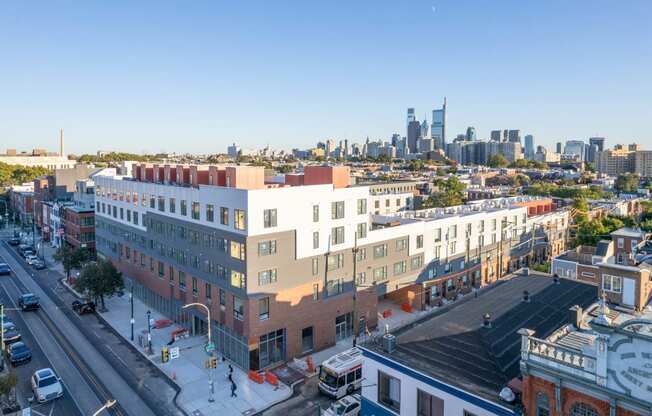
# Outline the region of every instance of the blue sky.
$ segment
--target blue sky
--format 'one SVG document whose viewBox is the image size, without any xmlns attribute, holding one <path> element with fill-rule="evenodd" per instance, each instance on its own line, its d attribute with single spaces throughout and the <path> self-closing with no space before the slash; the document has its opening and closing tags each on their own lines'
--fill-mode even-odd
<svg viewBox="0 0 652 416">
<path fill-rule="evenodd" d="M 406 107 L 415 107 L 420 118 L 448 96 L 448 137 L 475 125 L 480 137 L 488 137 L 490 129 L 519 128 L 550 148 L 558 140 L 604 135 L 610 144 L 637 141 L 652 149 L 649 125 L 652 115 L 652 2 L 585 0 L 514 1 L 462 0 L 422 1 L 177 1 L 54 1 L 4 3 L 0 16 L 0 148 L 46 147 L 55 150 L 58 128 L 65 127 L 68 152 L 80 153 L 98 150 L 223 152 L 233 140 L 245 147 L 306 147 L 330 137 L 341 139 L 388 138 L 395 132 L 405 133 Z"/>
</svg>

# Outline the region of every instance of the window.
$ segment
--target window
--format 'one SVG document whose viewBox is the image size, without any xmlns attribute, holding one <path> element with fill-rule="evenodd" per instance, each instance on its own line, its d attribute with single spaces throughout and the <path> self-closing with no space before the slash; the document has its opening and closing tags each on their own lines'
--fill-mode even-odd
<svg viewBox="0 0 652 416">
<path fill-rule="evenodd" d="M 158 196 L 158 210 L 162 212 L 166 211 L 165 210 L 165 198 L 162 196 Z"/>
<path fill-rule="evenodd" d="M 239 230 L 245 230 L 246 226 L 245 221 L 245 210 L 235 209 L 234 212 L 234 227 Z"/>
<path fill-rule="evenodd" d="M 124 209 L 121 207 L 119 211 L 120 215 L 120 219 L 123 220 L 124 218 Z"/>
<path fill-rule="evenodd" d="M 319 259 L 317 258 L 313 258 L 312 261 L 312 275 L 317 275 L 319 272 Z"/>
<path fill-rule="evenodd" d="M 233 299 L 233 314 L 235 319 L 239 320 L 243 320 L 244 316 L 244 305 L 241 299 L 238 298 L 234 296 Z"/>
<path fill-rule="evenodd" d="M 192 278 L 192 292 L 194 296 L 197 296 L 198 294 L 197 278 L 193 277 Z"/>
<path fill-rule="evenodd" d="M 334 296 L 342 293 L 343 291 L 343 281 L 342 279 L 339 279 L 335 280 L 327 281 L 326 288 L 326 292 L 327 296 Z"/>
<path fill-rule="evenodd" d="M 317 301 L 319 298 L 319 285 L 320 284 L 316 283 L 314 284 L 313 285 L 313 301 Z"/>
<path fill-rule="evenodd" d="M 344 218 L 344 201 L 337 201 L 331 203 L 331 209 L 332 219 L 340 219 Z"/>
<path fill-rule="evenodd" d="M 183 216 L 187 216 L 187 202 L 188 201 L 182 200 L 180 202 L 180 214 Z"/>
<path fill-rule="evenodd" d="M 451 243 L 450 241 L 449 254 L 450 255 L 454 255 L 452 254 L 456 253 L 456 243 L 457 242 L 453 241 Z"/>
<path fill-rule="evenodd" d="M 357 213 L 358 215 L 362 215 L 367 213 L 367 200 L 365 199 L 358 199 L 357 202 Z"/>
<path fill-rule="evenodd" d="M 338 227 L 334 227 L 332 228 L 331 237 L 331 243 L 334 245 L 340 244 L 344 243 L 344 228 L 345 227 L 342 226 Z"/>
<path fill-rule="evenodd" d="M 549 400 L 548 395 L 542 392 L 538 392 L 536 398 L 536 416 L 550 416 L 550 411 Z"/>
<path fill-rule="evenodd" d="M 219 289 L 219 304 L 223 306 L 225 306 L 225 297 L 226 295 L 224 290 L 223 289 Z"/>
<path fill-rule="evenodd" d="M 465 409 L 463 411 L 463 416 L 477 416 L 476 414 L 469 411 Z"/>
<path fill-rule="evenodd" d="M 357 251 L 356 257 L 357 261 L 362 261 L 366 259 L 366 248 L 358 248 Z"/>
<path fill-rule="evenodd" d="M 328 256 L 328 260 L 327 265 L 329 271 L 332 270 L 336 270 L 344 266 L 344 256 L 341 252 L 340 254 L 335 254 Z"/>
<path fill-rule="evenodd" d="M 149 200 L 149 208 L 150 208 L 154 209 L 156 206 L 156 197 L 154 195 L 150 195 Z"/>
<path fill-rule="evenodd" d="M 378 391 L 377 395 L 379 403 L 394 411 L 395 412 L 400 414 L 400 380 L 378 370 Z"/>
<path fill-rule="evenodd" d="M 416 270 L 420 269 L 423 265 L 423 257 L 420 255 L 411 258 L 411 268 L 412 270 Z"/>
<path fill-rule="evenodd" d="M 212 298 L 212 287 L 210 283 L 205 283 L 205 295 L 207 300 L 213 299 Z"/>
<path fill-rule="evenodd" d="M 441 256 L 441 246 L 435 246 L 434 249 L 434 259 L 439 259 Z"/>
<path fill-rule="evenodd" d="M 456 239 L 457 237 L 457 225 L 451 225 L 449 228 L 448 235 L 448 239 Z"/>
<path fill-rule="evenodd" d="M 164 275 L 164 267 L 165 267 L 164 263 L 159 261 L 158 264 L 158 274 L 161 279 Z"/>
<path fill-rule="evenodd" d="M 169 198 L 168 202 L 169 210 L 170 213 L 175 213 L 176 211 L 176 199 L 174 198 Z"/>
<path fill-rule="evenodd" d="M 313 249 L 318 249 L 319 247 L 319 232 L 315 231 L 317 232 L 313 232 L 313 240 L 312 238 L 313 244 Z"/>
<path fill-rule="evenodd" d="M 269 228 L 278 226 L 277 225 L 277 209 L 265 209 L 263 214 L 264 224 L 264 228 Z"/>
<path fill-rule="evenodd" d="M 245 276 L 243 273 L 233 270 L 231 270 L 231 286 L 238 288 L 242 288 L 241 289 L 246 287 Z"/>
<path fill-rule="evenodd" d="M 423 248 L 423 235 L 417 235 L 416 240 L 416 248 L 419 249 Z"/>
<path fill-rule="evenodd" d="M 214 205 L 210 204 L 206 204 L 206 220 L 210 222 L 214 222 Z"/>
<path fill-rule="evenodd" d="M 245 259 L 245 244 L 234 241 L 231 241 L 230 246 L 230 254 L 232 258 L 235 258 L 244 261 Z"/>
<path fill-rule="evenodd" d="M 570 412 L 570 416 L 599 416 L 598 412 L 591 406 L 585 403 L 581 402 L 574 404 L 571 408 Z"/>
<path fill-rule="evenodd" d="M 277 247 L 276 240 L 268 240 L 266 241 L 262 241 L 258 243 L 258 252 L 259 256 L 264 256 L 276 254 Z"/>
<path fill-rule="evenodd" d="M 497 227 L 497 221 L 496 219 L 492 219 L 491 222 L 491 231 L 496 231 Z"/>
<path fill-rule="evenodd" d="M 191 204 L 191 218 L 195 220 L 199 220 L 200 218 L 200 206 L 199 202 L 196 202 L 194 200 Z"/>
<path fill-rule="evenodd" d="M 418 389 L 417 392 L 417 416 L 444 416 L 444 401 L 437 397 Z"/>
<path fill-rule="evenodd" d="M 220 223 L 223 225 L 229 225 L 229 209 L 225 207 L 220 207 Z"/>
<path fill-rule="evenodd" d="M 319 205 L 313 205 L 313 222 L 318 222 L 319 220 Z"/>
<path fill-rule="evenodd" d="M 377 210 L 378 209 L 380 205 L 380 201 L 379 200 L 375 200 L 377 201 L 374 201 L 374 206 Z"/>
<path fill-rule="evenodd" d="M 624 248 L 624 239 L 622 238 L 618 238 L 617 241 L 618 248 Z"/>
<path fill-rule="evenodd" d="M 367 234 L 367 224 L 365 223 L 358 223 L 357 226 L 356 234 L 357 238 L 366 238 Z"/>
<path fill-rule="evenodd" d="M 394 274 L 395 276 L 398 275 L 405 273 L 407 270 L 407 262 L 405 261 L 401 261 L 394 264 Z"/>
<path fill-rule="evenodd" d="M 178 274 L 179 287 L 181 290 L 185 290 L 186 286 L 185 272 L 179 271 Z"/>
<path fill-rule="evenodd" d="M 386 256 L 387 254 L 387 244 L 382 244 L 380 245 L 374 246 L 374 258 L 381 258 Z"/>
<path fill-rule="evenodd" d="M 440 242 L 441 240 L 441 228 L 438 228 L 434 230 L 434 241 L 436 242 Z"/>
<path fill-rule="evenodd" d="M 358 285 L 365 284 L 366 282 L 366 274 L 365 272 L 361 272 L 357 274 L 356 281 Z"/>
<path fill-rule="evenodd" d="M 268 269 L 270 270 L 265 270 L 258 273 L 258 284 L 261 286 L 269 284 L 274 283 L 277 281 L 277 269 Z"/>
<path fill-rule="evenodd" d="M 127 209 L 126 211 L 127 215 L 127 222 L 131 222 L 132 221 L 131 216 L 131 210 Z"/>
<path fill-rule="evenodd" d="M 373 270 L 374 276 L 374 281 L 379 282 L 379 281 L 383 281 L 387 279 L 387 266 L 383 266 Z"/>
<path fill-rule="evenodd" d="M 259 319 L 261 320 L 265 320 L 269 319 L 269 299 L 270 298 L 266 297 L 258 300 L 259 310 Z"/>
<path fill-rule="evenodd" d="M 605 274 L 602 275 L 603 278 L 602 283 L 602 289 L 605 291 L 619 293 L 622 291 L 622 279 L 620 276 L 616 276 Z"/>
<path fill-rule="evenodd" d="M 396 251 L 401 251 L 407 249 L 408 245 L 408 240 L 407 238 L 403 238 L 396 241 Z"/>
<path fill-rule="evenodd" d="M 385 200 L 385 205 L 386 207 L 390 207 L 390 200 L 388 199 Z"/>
</svg>

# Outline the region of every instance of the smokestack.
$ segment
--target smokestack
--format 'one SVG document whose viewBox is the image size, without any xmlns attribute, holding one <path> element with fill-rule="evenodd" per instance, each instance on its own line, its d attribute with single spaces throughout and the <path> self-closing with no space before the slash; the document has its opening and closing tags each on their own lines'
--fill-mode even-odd
<svg viewBox="0 0 652 416">
<path fill-rule="evenodd" d="M 63 157 L 64 155 L 64 132 L 63 128 L 61 128 L 59 134 L 60 132 L 59 139 L 59 156 Z"/>
</svg>

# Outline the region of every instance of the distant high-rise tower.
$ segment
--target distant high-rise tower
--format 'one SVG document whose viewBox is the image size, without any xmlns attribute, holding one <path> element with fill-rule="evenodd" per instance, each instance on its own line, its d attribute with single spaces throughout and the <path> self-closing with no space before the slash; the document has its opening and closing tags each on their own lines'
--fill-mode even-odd
<svg viewBox="0 0 652 416">
<path fill-rule="evenodd" d="M 520 130 L 509 130 L 508 133 L 508 141 L 510 142 L 517 143 L 521 143 Z"/>
<path fill-rule="evenodd" d="M 446 139 L 446 98 L 445 96 L 442 108 L 440 109 L 433 110 L 432 115 L 431 136 L 434 140 L 435 148 L 438 149 L 445 149 Z"/>
<path fill-rule="evenodd" d="M 64 131 L 62 127 L 59 132 L 59 156 L 63 157 L 64 155 Z"/>
<path fill-rule="evenodd" d="M 421 125 L 419 121 L 413 120 L 408 123 L 407 134 L 407 140 L 408 148 L 410 153 L 418 153 L 418 140 L 421 136 Z"/>
<path fill-rule="evenodd" d="M 490 140 L 496 142 L 500 142 L 501 140 L 501 130 L 492 130 L 490 134 Z"/>
<path fill-rule="evenodd" d="M 604 147 L 605 139 L 604 137 L 590 137 L 589 140 L 589 144 L 587 157 L 587 161 L 593 163 L 596 161 L 596 157 L 598 152 L 604 151 Z"/>
<path fill-rule="evenodd" d="M 597 147 L 597 151 L 604 151 L 605 138 L 603 137 L 593 137 L 589 138 L 589 143 L 590 145 L 594 145 Z"/>
<path fill-rule="evenodd" d="M 414 108 L 408 108 L 407 111 L 407 124 L 410 125 L 408 124 L 412 121 L 416 121 L 415 110 Z"/>
<path fill-rule="evenodd" d="M 428 123 L 424 116 L 424 119 L 422 123 L 421 122 L 421 127 L 420 136 L 423 138 L 427 138 L 428 136 L 428 134 L 429 128 Z"/>
<path fill-rule="evenodd" d="M 562 152 L 562 142 L 557 142 L 556 145 L 556 153 L 561 154 Z"/>
<path fill-rule="evenodd" d="M 524 147 L 525 157 L 530 160 L 534 159 L 535 150 L 534 139 L 533 135 L 528 134 L 524 136 Z"/>
<path fill-rule="evenodd" d="M 470 141 L 474 141 L 477 140 L 476 129 L 473 127 L 471 126 L 467 128 L 466 133 L 466 140 Z"/>
</svg>

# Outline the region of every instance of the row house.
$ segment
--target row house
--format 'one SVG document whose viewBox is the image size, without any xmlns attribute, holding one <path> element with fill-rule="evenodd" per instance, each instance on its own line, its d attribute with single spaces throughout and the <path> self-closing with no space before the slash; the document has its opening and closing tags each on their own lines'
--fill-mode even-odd
<svg viewBox="0 0 652 416">
<path fill-rule="evenodd" d="M 201 332 L 213 324 L 219 349 L 242 368 L 259 369 L 330 346 L 358 331 L 377 326 L 378 299 L 388 298 L 418 309 L 440 304 L 442 300 L 492 283 L 510 270 L 512 246 L 531 233 L 527 207 L 515 203 L 534 200 L 527 197 L 495 200 L 482 204 L 416 211 L 409 210 L 409 199 L 394 196 L 411 194 L 400 187 L 380 194 L 392 197 L 392 213 L 374 213 L 377 194 L 365 185 L 351 185 L 349 168 L 341 166 L 307 166 L 302 174 L 289 175 L 283 180 L 268 181 L 261 167 L 138 164 L 129 176 L 102 176 L 95 179 L 95 223 L 97 255 L 113 262 L 134 289 L 134 293 L 151 306 Z M 179 309 L 188 302 L 201 302 L 210 306 L 214 322 L 209 323 L 200 312 Z M 353 305 L 353 291 L 357 291 L 356 310 Z"/>
</svg>

